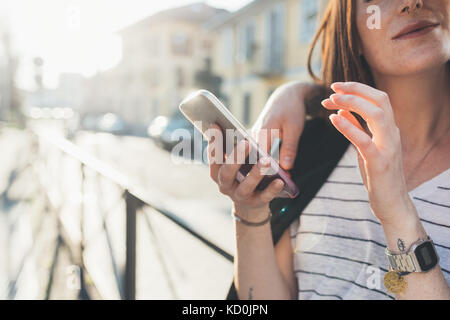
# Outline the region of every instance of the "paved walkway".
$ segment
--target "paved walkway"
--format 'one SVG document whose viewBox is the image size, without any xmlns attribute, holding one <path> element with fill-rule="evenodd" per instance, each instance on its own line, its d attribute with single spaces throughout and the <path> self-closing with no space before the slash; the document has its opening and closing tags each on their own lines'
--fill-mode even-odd
<svg viewBox="0 0 450 320">
<path fill-rule="evenodd" d="M 57 235 L 56 220 L 46 214 L 45 204 L 42 198 L 38 196 L 39 192 L 30 162 L 32 154 L 31 142 L 28 134 L 16 129 L 6 128 L 0 130 L 0 148 L 2 156 L 0 170 L 0 299 L 33 299 L 45 297 L 56 244 Z"/>
<path fill-rule="evenodd" d="M 85 277 L 90 298 L 120 299 L 121 275 L 123 274 L 125 257 L 124 243 L 125 209 L 120 197 L 123 191 L 111 183 L 86 170 L 85 183 L 81 183 L 79 163 L 61 155 L 60 151 L 41 145 L 41 151 L 46 159 L 45 163 L 32 157 L 37 155 L 32 148 L 30 135 L 22 131 L 11 129 L 0 130 L 0 149 L 5 156 L 1 158 L 0 175 L 0 270 L 0 299 L 78 299 L 79 295 L 77 279 L 80 271 L 73 265 L 77 260 L 59 236 L 59 231 L 64 230 L 64 236 L 77 245 L 83 238 L 84 251 L 83 260 L 89 272 Z M 180 214 L 180 218 L 232 254 L 234 247 L 229 209 L 230 201 L 217 193 L 217 187 L 210 181 L 207 166 L 174 166 L 169 160 L 169 155 L 152 144 L 149 140 L 130 137 L 120 138 L 104 135 L 85 135 L 79 137 L 77 143 L 111 165 L 119 168 L 160 200 L 167 209 Z M 232 264 L 227 261 L 162 216 L 148 208 L 137 216 L 137 299 L 224 299 L 232 277 Z M 43 197 L 42 183 L 46 184 L 50 202 Z M 51 208 L 53 204 L 58 208 L 59 221 Z"/>
</svg>

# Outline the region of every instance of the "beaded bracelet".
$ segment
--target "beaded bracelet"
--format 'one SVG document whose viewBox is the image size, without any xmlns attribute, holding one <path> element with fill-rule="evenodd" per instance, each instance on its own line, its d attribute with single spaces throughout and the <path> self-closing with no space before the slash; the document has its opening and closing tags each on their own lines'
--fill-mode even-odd
<svg viewBox="0 0 450 320">
<path fill-rule="evenodd" d="M 271 220 L 272 214 L 269 210 L 269 216 L 264 220 L 260 222 L 256 222 L 258 223 L 248 221 L 234 214 L 233 210 L 230 215 L 237 221 L 247 226 L 258 227 L 256 226 L 261 226 L 265 224 Z"/>
</svg>

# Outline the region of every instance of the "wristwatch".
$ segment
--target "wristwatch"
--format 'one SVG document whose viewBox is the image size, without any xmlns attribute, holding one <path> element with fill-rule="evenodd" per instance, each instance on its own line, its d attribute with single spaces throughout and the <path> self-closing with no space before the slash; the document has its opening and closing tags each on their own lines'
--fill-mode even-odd
<svg viewBox="0 0 450 320">
<path fill-rule="evenodd" d="M 386 248 L 386 255 L 388 259 L 390 266 L 390 270 L 404 273 L 419 272 L 425 272 L 429 271 L 435 267 L 439 262 L 439 257 L 436 251 L 433 241 L 428 237 L 426 239 L 418 241 L 412 244 L 409 250 L 405 253 L 399 254 L 395 254 Z"/>
</svg>

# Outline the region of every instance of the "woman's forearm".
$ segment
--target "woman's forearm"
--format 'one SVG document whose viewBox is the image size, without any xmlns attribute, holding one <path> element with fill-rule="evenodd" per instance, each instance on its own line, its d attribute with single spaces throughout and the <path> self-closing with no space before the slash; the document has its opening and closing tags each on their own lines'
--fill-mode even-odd
<svg viewBox="0 0 450 320">
<path fill-rule="evenodd" d="M 395 297 L 399 300 L 414 299 L 450 299 L 450 290 L 442 271 L 438 265 L 428 272 L 416 272 L 406 275 L 407 287 L 404 293 Z M 403 215 L 406 217 L 412 217 L 401 220 L 394 223 L 382 223 L 386 237 L 387 245 L 388 249 L 395 253 L 400 253 L 399 243 L 406 248 L 409 248 L 412 244 L 420 239 L 425 239 L 427 235 L 418 216 L 414 206 L 411 201 L 405 208 L 409 214 Z"/>
<path fill-rule="evenodd" d="M 275 251 L 272 238 L 270 224 L 268 223 L 262 226 L 254 227 L 247 226 L 239 222 L 235 221 L 236 243 L 235 272 L 235 285 L 239 299 L 244 300 L 249 299 L 262 300 L 291 299 L 289 287 L 283 278 L 276 262 Z"/>
<path fill-rule="evenodd" d="M 288 105 L 293 104 L 297 107 L 304 107 L 305 98 L 313 94 L 319 89 L 319 86 L 313 83 L 308 82 L 296 81 L 291 81 L 277 88 L 273 93 L 269 99 L 267 104 L 268 106 L 277 105 L 281 105 L 285 104 Z M 278 103 L 274 103 L 275 100 Z"/>
<path fill-rule="evenodd" d="M 222 134 L 222 129 L 214 124 L 206 135 L 208 139 L 208 156 L 211 177 L 218 185 L 220 192 L 230 197 L 233 202 L 233 212 L 243 220 L 235 221 L 236 227 L 235 283 L 239 299 L 286 299 L 290 296 L 277 265 L 274 246 L 272 240 L 269 215 L 270 211 L 270 202 L 283 190 L 284 182 L 280 179 L 274 179 L 262 192 L 256 189 L 273 165 L 269 157 L 262 157 L 252 167 L 243 180 L 237 183 L 237 175 L 242 165 L 238 159 L 245 159 L 250 153 L 250 143 L 245 139 L 241 140 L 231 152 L 217 161 L 217 150 L 223 149 L 222 139 L 218 139 Z M 247 226 L 246 224 L 253 225 L 258 226 Z"/>
</svg>

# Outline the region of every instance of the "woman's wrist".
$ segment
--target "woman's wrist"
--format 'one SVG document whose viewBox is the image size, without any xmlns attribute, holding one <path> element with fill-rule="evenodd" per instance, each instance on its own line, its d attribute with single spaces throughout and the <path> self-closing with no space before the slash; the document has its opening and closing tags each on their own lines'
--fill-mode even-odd
<svg viewBox="0 0 450 320">
<path fill-rule="evenodd" d="M 266 237 L 271 233 L 271 229 L 270 220 L 265 223 L 261 224 L 257 226 L 252 226 L 242 222 L 237 219 L 234 219 L 234 224 L 236 239 L 236 244 L 251 243 L 254 245 L 258 246 L 262 245 L 261 239 Z M 237 208 L 234 205 L 232 215 L 235 215 L 249 223 L 257 223 L 267 220 L 270 214 L 270 210 L 269 206 L 260 208 Z"/>
<path fill-rule="evenodd" d="M 403 253 L 407 251 L 410 246 L 418 240 L 426 238 L 427 235 L 420 220 L 416 209 L 411 200 L 403 206 L 393 209 L 392 218 L 387 221 L 381 221 L 382 226 L 386 237 L 387 248 L 394 253 Z"/>
<path fill-rule="evenodd" d="M 232 215 L 236 216 L 248 222 L 253 223 L 258 223 L 266 219 L 270 214 L 271 213 L 269 205 L 263 206 L 264 207 L 252 208 L 242 208 L 235 204 L 233 207 L 232 211 Z"/>
<path fill-rule="evenodd" d="M 384 204 L 381 206 L 373 206 L 371 202 L 371 209 L 374 214 L 379 220 L 382 226 L 385 227 L 402 225 L 406 221 L 411 221 L 418 217 L 418 213 L 410 196 L 407 193 L 403 196 L 399 196 L 397 200 L 394 204 Z"/>
<path fill-rule="evenodd" d="M 269 223 L 271 221 L 272 215 L 270 211 L 269 213 L 265 219 L 257 222 L 249 221 L 233 213 L 232 214 L 233 218 L 240 223 L 250 227 L 259 227 Z"/>
</svg>

